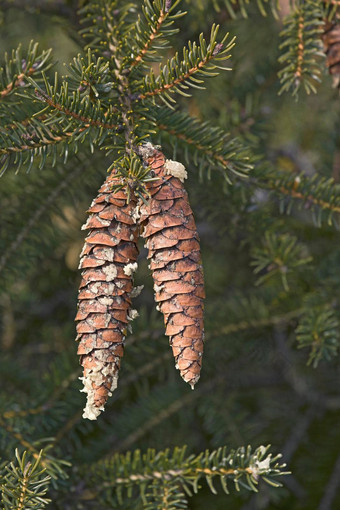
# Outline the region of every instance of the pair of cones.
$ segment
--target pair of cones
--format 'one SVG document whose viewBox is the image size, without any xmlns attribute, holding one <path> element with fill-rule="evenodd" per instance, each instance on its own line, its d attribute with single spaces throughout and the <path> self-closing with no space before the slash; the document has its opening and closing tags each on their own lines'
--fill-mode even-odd
<svg viewBox="0 0 340 510">
<path fill-rule="evenodd" d="M 155 298 L 158 308 L 162 313 L 177 367 L 183 379 L 193 387 L 199 378 L 203 348 L 203 310 L 204 286 L 199 239 L 187 194 L 182 183 L 186 174 L 183 165 L 165 159 L 164 155 L 150 144 L 140 147 L 139 154 L 157 179 L 147 183 L 149 198 L 146 203 L 136 199 L 132 191 L 128 196 L 126 190 L 112 191 L 113 187 L 122 183 L 114 171 L 105 181 L 89 210 L 90 215 L 83 229 L 89 229 L 81 255 L 80 266 L 82 273 L 78 299 L 77 328 L 78 352 L 83 369 L 83 391 L 87 393 L 87 403 L 82 417 L 90 419 L 96 419 L 117 384 L 121 358 L 123 354 L 124 341 L 130 328 L 129 322 L 139 314 L 131 308 L 132 300 L 141 289 L 133 287 L 133 273 L 137 268 L 138 247 L 137 242 L 140 234 L 145 240 L 154 281 Z"/>
</svg>

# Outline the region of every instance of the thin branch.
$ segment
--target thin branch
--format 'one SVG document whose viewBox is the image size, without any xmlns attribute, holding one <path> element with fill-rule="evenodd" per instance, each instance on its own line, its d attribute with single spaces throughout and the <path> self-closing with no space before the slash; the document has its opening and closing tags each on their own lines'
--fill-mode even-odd
<svg viewBox="0 0 340 510">
<path fill-rule="evenodd" d="M 201 474 L 208 476 L 235 476 L 235 468 L 226 469 L 222 468 L 218 469 L 191 468 L 189 473 L 188 467 L 184 469 L 174 469 L 158 471 L 136 475 L 134 474 L 126 478 L 117 477 L 112 481 L 105 482 L 102 484 L 102 488 L 106 488 L 121 484 L 126 485 L 136 481 L 136 477 L 138 476 L 138 481 L 140 482 L 152 480 L 160 478 L 160 476 L 166 480 L 170 480 L 173 478 L 177 478 L 184 475 L 190 477 L 196 478 Z M 251 468 L 242 468 L 238 467 L 237 470 L 244 473 L 252 473 Z"/>
<path fill-rule="evenodd" d="M 56 144 L 70 138 L 75 135 L 84 131 L 87 127 L 86 126 L 82 128 L 78 128 L 73 131 L 69 132 L 63 132 L 62 134 L 56 135 L 51 134 L 51 139 L 43 139 L 38 142 L 34 142 L 29 145 L 14 146 L 10 147 L 0 148 L 0 154 L 7 155 L 13 153 L 18 153 L 34 149 L 38 149 L 47 146 Z"/>
<path fill-rule="evenodd" d="M 302 76 L 302 68 L 304 56 L 304 18 L 301 14 L 299 17 L 298 24 L 298 30 L 297 35 L 298 39 L 297 52 L 297 67 L 295 72 L 295 76 L 297 80 L 301 80 Z"/>
<path fill-rule="evenodd" d="M 36 69 L 33 67 L 31 67 L 26 74 L 25 72 L 19 74 L 16 80 L 7 85 L 7 87 L 1 91 L 0 92 L 0 99 L 2 99 L 10 93 L 15 88 L 21 86 L 23 83 L 23 79 L 28 76 L 30 76 L 34 73 Z"/>
<path fill-rule="evenodd" d="M 28 490 L 28 484 L 29 478 L 26 474 L 27 472 L 25 469 L 25 473 L 23 479 L 20 483 L 21 491 L 17 510 L 22 510 L 24 509 L 25 501 L 25 497 Z"/>
<path fill-rule="evenodd" d="M 175 79 L 173 82 L 166 84 L 159 88 L 151 91 L 148 91 L 143 94 L 138 95 L 135 100 L 142 100 L 162 93 L 168 90 L 190 78 L 194 74 L 202 68 L 211 60 L 215 58 L 216 54 L 213 52 L 201 61 L 195 66 L 191 68 L 184 74 Z"/>
<path fill-rule="evenodd" d="M 223 166 L 227 167 L 229 165 L 229 161 L 213 151 L 204 146 L 205 145 L 198 144 L 193 140 L 182 133 L 178 133 L 176 130 L 168 128 L 168 126 L 161 124 L 157 124 L 157 128 L 161 130 L 165 131 L 171 135 L 175 136 L 186 143 L 193 146 L 197 149 L 203 151 L 207 156 L 211 157 L 220 162 Z"/>
<path fill-rule="evenodd" d="M 114 36 L 112 31 L 111 38 L 113 42 L 108 46 L 112 54 L 116 67 L 114 71 L 117 80 L 119 84 L 118 87 L 119 92 L 121 95 L 120 100 L 122 108 L 122 117 L 124 125 L 124 130 L 126 145 L 126 150 L 130 155 L 133 151 L 134 143 L 134 128 L 132 114 L 133 110 L 130 95 L 129 86 L 129 82 L 126 75 L 121 72 L 122 63 L 117 55 L 117 51 L 118 43 Z"/>
<path fill-rule="evenodd" d="M 268 185 L 262 181 L 258 181 L 257 184 L 261 187 L 267 187 L 274 190 L 297 199 L 301 200 L 308 201 L 324 209 L 328 209 L 336 213 L 340 213 L 340 206 L 337 206 L 323 200 L 316 198 L 312 195 L 304 195 L 293 188 L 289 187 L 284 187 L 281 183 L 279 187 L 275 187 L 275 183 L 268 183 Z"/>
<path fill-rule="evenodd" d="M 305 440 L 308 429 L 315 418 L 320 411 L 317 407 L 311 406 L 302 415 L 298 420 L 294 420 L 294 424 L 292 428 L 292 432 L 284 445 L 282 451 L 283 459 L 288 463 L 291 459 L 303 440 Z"/>
<path fill-rule="evenodd" d="M 335 463 L 332 474 L 327 484 L 324 494 L 320 503 L 317 510 L 332 510 L 334 498 L 336 497 L 337 493 L 340 483 L 340 454 L 339 454 Z"/>
<path fill-rule="evenodd" d="M 94 127 L 119 131 L 123 128 L 120 126 L 114 125 L 107 123 L 105 123 L 99 120 L 93 120 L 70 110 L 59 103 L 52 101 L 54 100 L 41 90 L 36 89 L 35 94 L 39 99 L 47 103 L 51 107 L 59 111 L 64 114 L 84 123 L 86 128 L 91 126 Z"/>
<path fill-rule="evenodd" d="M 143 48 L 142 48 L 137 56 L 131 64 L 130 67 L 129 72 L 137 65 L 141 62 L 144 57 L 144 56 L 150 48 L 162 25 L 167 16 L 167 12 L 166 12 L 162 10 L 160 12 L 159 18 L 158 18 L 156 27 L 152 27 L 151 29 L 152 31 L 150 35 Z"/>
</svg>

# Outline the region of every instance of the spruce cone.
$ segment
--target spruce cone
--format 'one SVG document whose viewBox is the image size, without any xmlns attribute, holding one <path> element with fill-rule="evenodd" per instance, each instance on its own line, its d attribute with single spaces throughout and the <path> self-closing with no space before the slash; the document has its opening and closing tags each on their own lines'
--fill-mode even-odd
<svg viewBox="0 0 340 510">
<path fill-rule="evenodd" d="M 139 152 L 159 179 L 149 182 L 148 189 L 151 197 L 148 203 L 140 206 L 140 223 L 145 226 L 141 235 L 145 238 L 154 281 L 155 299 L 163 315 L 166 328 L 165 334 L 169 337 L 176 364 L 184 381 L 189 383 L 192 388 L 199 379 L 202 359 L 204 333 L 203 328 L 203 300 L 205 296 L 203 274 L 201 262 L 199 238 L 187 195 L 182 182 L 187 175 L 182 164 L 166 160 L 162 153 L 154 149 L 151 144 L 146 144 Z"/>
<path fill-rule="evenodd" d="M 329 69 L 329 73 L 333 76 L 334 87 L 339 87 L 340 83 L 340 24 L 335 22 L 331 22 L 327 21 L 325 24 L 325 30 L 322 38 L 324 45 L 324 50 L 326 54 L 326 62 Z"/>
<path fill-rule="evenodd" d="M 133 289 L 132 273 L 137 267 L 138 248 L 136 244 L 138 234 L 135 216 L 136 200 L 133 196 L 128 204 L 126 191 L 121 190 L 114 193 L 111 186 L 120 182 L 112 173 L 100 189 L 89 210 L 90 215 L 86 223 L 82 228 L 91 230 L 86 238 L 79 266 L 82 270 L 82 276 L 78 298 L 77 329 L 79 344 L 78 353 L 81 357 L 80 361 L 84 369 L 82 378 L 84 385 L 83 391 L 87 393 L 87 404 L 84 410 L 83 418 L 96 419 L 103 409 L 108 397 L 117 386 L 118 374 L 120 366 L 120 360 L 123 355 L 123 345 L 129 322 L 136 316 L 137 312 L 131 309 L 131 293 Z"/>
</svg>

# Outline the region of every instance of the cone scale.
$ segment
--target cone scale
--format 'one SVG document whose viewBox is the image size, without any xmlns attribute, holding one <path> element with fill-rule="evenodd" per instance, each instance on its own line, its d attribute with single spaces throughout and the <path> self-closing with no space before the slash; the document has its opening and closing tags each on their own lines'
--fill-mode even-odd
<svg viewBox="0 0 340 510">
<path fill-rule="evenodd" d="M 333 78 L 333 82 L 334 86 L 339 88 L 340 84 L 340 25 L 338 22 L 334 22 L 326 21 L 324 29 L 325 28 L 322 38 L 324 46 L 324 51 L 326 55 L 326 64 Z"/>
</svg>

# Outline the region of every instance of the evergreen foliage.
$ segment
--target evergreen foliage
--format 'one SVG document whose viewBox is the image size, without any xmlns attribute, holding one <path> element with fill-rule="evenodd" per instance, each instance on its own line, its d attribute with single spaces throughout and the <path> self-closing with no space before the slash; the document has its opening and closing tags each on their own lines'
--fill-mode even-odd
<svg viewBox="0 0 340 510">
<path fill-rule="evenodd" d="M 280 93 L 291 89 L 294 96 L 297 93 L 302 85 L 307 93 L 316 92 L 315 84 L 320 82 L 321 69 L 317 61 L 320 57 L 324 57 L 321 40 L 322 29 L 324 22 L 322 18 L 322 7 L 321 3 L 307 0 L 297 3 L 292 13 L 285 18 L 285 26 L 281 35 L 283 39 L 280 48 L 283 52 L 279 60 L 285 67 L 280 71 L 279 75 L 282 85 Z"/>
<path fill-rule="evenodd" d="M 126 508 L 232 508 L 246 510 L 260 508 L 329 510 L 340 505 L 337 447 L 340 440 L 338 383 L 340 251 L 339 232 L 340 199 L 338 94 L 326 72 L 321 37 L 326 19 L 335 20 L 336 8 L 318 0 L 297 1 L 287 10 L 284 2 L 223 0 L 146 0 L 140 3 L 117 0 L 56 0 L 40 1 L 0 0 L 0 39 L 2 51 L 0 78 L 0 232 L 1 311 L 0 474 L 2 508 L 51 508 L 55 509 Z M 153 176 L 140 160 L 137 149 L 145 140 L 160 144 L 165 155 L 186 164 L 189 174 L 187 187 L 200 234 L 207 295 L 206 306 L 207 339 L 201 380 L 193 392 L 176 378 L 160 318 L 155 312 L 146 260 L 141 258 L 136 284 L 146 286 L 136 303 L 140 315 L 127 342 L 120 383 L 101 419 L 94 423 L 82 420 L 83 395 L 79 394 L 79 370 L 73 342 L 79 255 L 83 242 L 81 227 L 88 208 L 107 172 L 115 168 L 125 187 L 147 201 L 146 184 Z M 71 62 L 64 68 L 62 64 L 72 52 Z M 40 44 L 27 42 L 33 34 Z M 273 448 L 256 446 L 272 442 Z"/>
<path fill-rule="evenodd" d="M 50 477 L 45 475 L 45 469 L 40 469 L 41 451 L 34 462 L 26 461 L 27 456 L 26 451 L 21 457 L 16 449 L 15 455 L 17 462 L 17 466 L 12 462 L 8 465 L 3 466 L 3 473 L 1 476 L 1 490 L 2 496 L 1 500 L 4 510 L 15 508 L 25 508 L 30 509 L 45 508 L 49 501 L 45 497 L 48 487 L 50 481 Z"/>
</svg>

